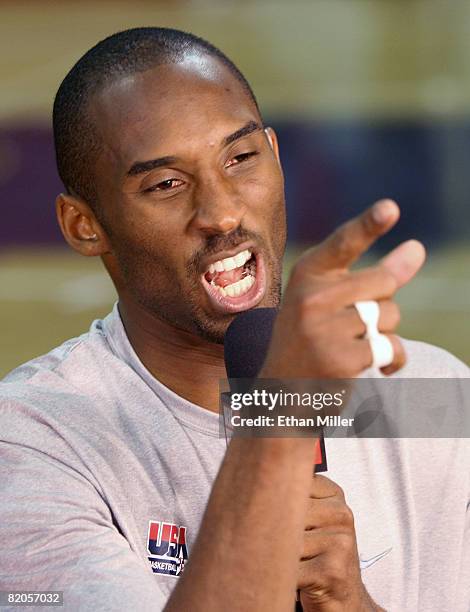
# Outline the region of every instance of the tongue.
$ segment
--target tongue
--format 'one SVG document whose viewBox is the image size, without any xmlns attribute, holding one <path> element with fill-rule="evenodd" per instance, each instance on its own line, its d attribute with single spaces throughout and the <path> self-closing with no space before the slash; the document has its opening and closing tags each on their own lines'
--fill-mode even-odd
<svg viewBox="0 0 470 612">
<path fill-rule="evenodd" d="M 236 282 L 242 278 L 243 266 L 232 270 L 216 273 L 216 275 L 213 279 L 215 284 L 219 286 L 224 288 L 227 286 Z"/>
</svg>

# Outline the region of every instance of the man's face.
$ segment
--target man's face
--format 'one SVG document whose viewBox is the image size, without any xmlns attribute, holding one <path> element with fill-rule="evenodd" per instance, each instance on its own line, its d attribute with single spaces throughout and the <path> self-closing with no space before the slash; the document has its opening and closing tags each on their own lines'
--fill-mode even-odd
<svg viewBox="0 0 470 612">
<path fill-rule="evenodd" d="M 121 300 L 134 300 L 152 314 L 176 327 L 199 335 L 216 342 L 222 342 L 226 328 L 237 313 L 254 307 L 273 307 L 280 302 L 281 262 L 285 245 L 285 211 L 283 178 L 273 134 L 264 132 L 256 107 L 241 84 L 222 63 L 206 56 L 191 56 L 179 64 L 164 65 L 117 81 L 95 97 L 91 110 L 105 148 L 96 165 L 97 188 L 102 220 L 112 247 L 112 253 L 105 256 L 105 262 L 113 277 Z"/>
</svg>

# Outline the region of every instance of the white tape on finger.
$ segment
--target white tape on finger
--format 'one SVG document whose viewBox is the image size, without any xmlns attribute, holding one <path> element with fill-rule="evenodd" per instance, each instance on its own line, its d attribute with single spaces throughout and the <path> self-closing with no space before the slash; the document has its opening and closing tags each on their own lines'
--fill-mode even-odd
<svg viewBox="0 0 470 612">
<path fill-rule="evenodd" d="M 388 366 L 393 362 L 394 356 L 394 351 L 393 346 L 389 338 L 385 335 L 380 333 L 378 329 L 378 325 L 380 313 L 380 309 L 379 304 L 375 301 L 357 301 L 354 305 L 361 319 L 366 327 L 366 332 L 364 337 L 369 340 L 373 360 L 371 366 L 379 369 Z"/>
<path fill-rule="evenodd" d="M 375 301 L 359 301 L 354 304 L 359 315 L 359 316 L 366 327 L 365 337 L 375 336 L 375 335 L 379 334 L 378 327 L 380 312 L 379 304 Z"/>
<path fill-rule="evenodd" d="M 373 360 L 372 367 L 379 368 L 379 369 L 388 366 L 393 362 L 394 356 L 394 351 L 393 346 L 389 338 L 383 334 L 379 333 L 376 335 L 368 338 L 372 352 Z"/>
</svg>

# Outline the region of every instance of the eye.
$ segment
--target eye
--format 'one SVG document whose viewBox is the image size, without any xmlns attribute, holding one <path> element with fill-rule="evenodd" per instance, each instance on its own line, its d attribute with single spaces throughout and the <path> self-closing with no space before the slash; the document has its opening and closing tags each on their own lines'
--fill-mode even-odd
<svg viewBox="0 0 470 612">
<path fill-rule="evenodd" d="M 225 166 L 226 168 L 242 163 L 255 156 L 258 155 L 258 151 L 250 151 L 252 152 L 247 152 L 236 156 L 228 161 Z"/>
<path fill-rule="evenodd" d="M 144 190 L 145 193 L 159 191 L 168 191 L 177 187 L 183 184 L 183 181 L 179 179 L 168 179 L 158 183 L 149 187 Z"/>
</svg>

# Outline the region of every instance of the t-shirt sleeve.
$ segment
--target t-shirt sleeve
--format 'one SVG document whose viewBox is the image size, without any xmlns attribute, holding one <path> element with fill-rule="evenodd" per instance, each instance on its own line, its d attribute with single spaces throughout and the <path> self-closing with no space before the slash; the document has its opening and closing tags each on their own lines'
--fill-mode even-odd
<svg viewBox="0 0 470 612">
<path fill-rule="evenodd" d="M 157 612 L 165 607 L 166 599 L 148 569 L 113 523 L 112 513 L 96 488 L 81 473 L 57 459 L 23 444 L 0 441 L 0 590 L 63 591 L 64 610 L 133 610 Z"/>
</svg>

